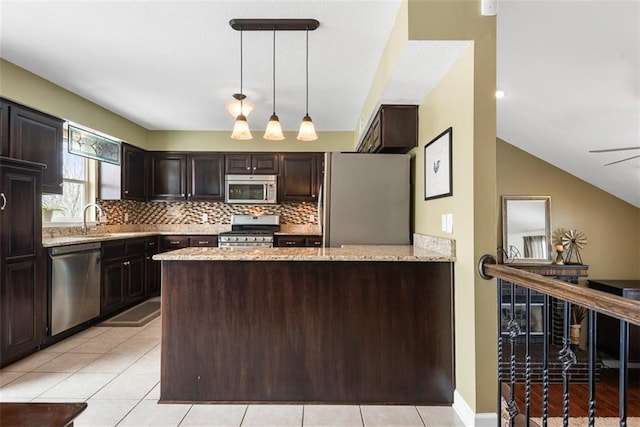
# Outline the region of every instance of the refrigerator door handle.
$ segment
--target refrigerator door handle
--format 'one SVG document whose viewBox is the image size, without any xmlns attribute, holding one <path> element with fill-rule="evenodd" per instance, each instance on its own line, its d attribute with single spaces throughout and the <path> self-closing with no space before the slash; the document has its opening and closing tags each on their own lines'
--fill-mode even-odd
<svg viewBox="0 0 640 427">
<path fill-rule="evenodd" d="M 319 190 L 318 192 L 317 213 L 317 218 L 321 233 L 322 233 L 323 229 L 322 227 L 323 225 L 322 213 L 323 193 L 323 184 L 320 184 Z"/>
</svg>

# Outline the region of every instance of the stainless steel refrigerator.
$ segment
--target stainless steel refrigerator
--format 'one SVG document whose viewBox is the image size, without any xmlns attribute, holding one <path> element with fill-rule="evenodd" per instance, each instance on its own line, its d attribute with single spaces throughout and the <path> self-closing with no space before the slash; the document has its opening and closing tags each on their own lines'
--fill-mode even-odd
<svg viewBox="0 0 640 427">
<path fill-rule="evenodd" d="M 325 154 L 325 168 L 323 188 L 319 204 L 320 216 L 322 222 L 324 246 L 331 247 L 352 244 L 410 244 L 410 154 L 370 154 L 333 152 Z"/>
</svg>

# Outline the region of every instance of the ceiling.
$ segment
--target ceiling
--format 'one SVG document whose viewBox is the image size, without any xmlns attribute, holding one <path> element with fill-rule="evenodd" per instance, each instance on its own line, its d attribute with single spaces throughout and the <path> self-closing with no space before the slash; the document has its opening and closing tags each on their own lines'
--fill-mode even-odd
<svg viewBox="0 0 640 427">
<path fill-rule="evenodd" d="M 362 124 L 360 115 L 401 0 L 325 0 L 97 1 L 24 1 L 2 0 L 0 4 L 0 56 L 7 60 L 151 130 L 230 130 L 234 122 L 223 106 L 240 87 L 240 36 L 227 23 L 234 18 L 316 18 L 321 26 L 309 34 L 309 112 L 318 130 L 352 130 Z M 602 164 L 640 153 L 640 150 L 608 154 L 589 154 L 590 149 L 640 146 L 640 0 L 564 1 L 499 0 L 498 11 L 498 87 L 507 93 L 498 103 L 498 137 L 601 188 L 640 208 L 640 158 L 606 167 Z M 409 42 L 379 102 L 418 103 L 444 75 L 469 42 Z M 276 111 L 285 130 L 296 130 L 305 112 L 305 32 L 277 32 L 276 37 Z M 255 137 L 259 137 L 272 111 L 272 32 L 244 32 L 244 92 L 257 108 L 248 118 Z"/>
<path fill-rule="evenodd" d="M 588 153 L 589 150 L 640 146 L 640 0 L 552 1 L 499 0 L 497 20 L 497 87 L 505 92 L 504 98 L 497 100 L 497 133 L 498 137 L 640 208 L 640 158 L 609 166 L 603 164 L 640 154 L 640 149 L 602 154 Z"/>
</svg>

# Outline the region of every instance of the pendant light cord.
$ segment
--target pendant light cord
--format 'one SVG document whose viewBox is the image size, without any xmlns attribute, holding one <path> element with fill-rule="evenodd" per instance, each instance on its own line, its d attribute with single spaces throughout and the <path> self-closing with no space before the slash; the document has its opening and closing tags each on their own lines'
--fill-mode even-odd
<svg viewBox="0 0 640 427">
<path fill-rule="evenodd" d="M 308 110 L 309 90 L 309 31 L 307 27 L 306 32 L 306 114 L 308 117 Z"/>
<path fill-rule="evenodd" d="M 276 68 L 275 64 L 276 56 L 275 52 L 276 46 L 276 31 L 274 27 L 273 34 L 273 114 L 275 115 L 276 108 L 275 107 L 275 101 L 276 83 L 275 72 Z"/>
<path fill-rule="evenodd" d="M 244 96 L 243 91 L 243 32 L 241 29 L 240 34 L 240 96 L 241 94 L 240 101 L 240 113 L 242 116 L 243 108 L 243 100 Z"/>
</svg>

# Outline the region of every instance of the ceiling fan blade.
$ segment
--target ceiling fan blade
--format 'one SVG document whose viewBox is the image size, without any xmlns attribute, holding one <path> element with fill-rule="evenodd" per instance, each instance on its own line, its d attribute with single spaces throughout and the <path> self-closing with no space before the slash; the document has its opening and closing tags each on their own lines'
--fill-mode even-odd
<svg viewBox="0 0 640 427">
<path fill-rule="evenodd" d="M 636 156 L 629 157 L 624 159 L 609 163 L 608 163 L 603 166 L 607 166 L 619 163 L 636 158 L 640 157 L 640 155 L 636 155 Z"/>
<path fill-rule="evenodd" d="M 607 149 L 589 150 L 590 153 L 598 153 L 611 152 L 620 151 L 633 150 L 640 149 L 640 146 L 636 146 L 638 147 L 629 147 L 621 148 Z"/>
</svg>

